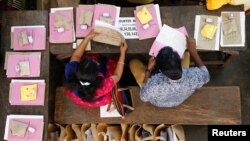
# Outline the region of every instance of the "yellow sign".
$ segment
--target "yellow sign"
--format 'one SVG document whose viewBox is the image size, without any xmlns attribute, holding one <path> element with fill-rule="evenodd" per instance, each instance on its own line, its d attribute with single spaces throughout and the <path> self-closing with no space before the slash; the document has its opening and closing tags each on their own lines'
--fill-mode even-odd
<svg viewBox="0 0 250 141">
<path fill-rule="evenodd" d="M 216 34 L 217 26 L 216 25 L 210 24 L 205 24 L 201 31 L 201 35 L 206 38 L 211 39 L 213 39 L 215 32 Z"/>
<path fill-rule="evenodd" d="M 139 20 L 141 24 L 147 24 L 151 19 L 152 21 L 152 16 L 146 7 L 145 6 L 139 11 L 138 11 L 136 15 Z"/>
<path fill-rule="evenodd" d="M 36 100 L 37 94 L 37 84 L 33 84 L 31 85 L 21 86 L 21 101 L 25 101 Z"/>
</svg>

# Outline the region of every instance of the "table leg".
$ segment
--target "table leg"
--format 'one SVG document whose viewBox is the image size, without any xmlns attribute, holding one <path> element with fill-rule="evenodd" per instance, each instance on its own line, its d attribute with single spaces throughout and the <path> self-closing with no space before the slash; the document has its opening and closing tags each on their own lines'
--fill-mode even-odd
<svg viewBox="0 0 250 141">
<path fill-rule="evenodd" d="M 234 58 L 238 55 L 239 55 L 239 52 L 237 51 L 232 51 L 228 52 L 222 52 L 226 54 L 226 56 L 224 60 L 224 63 L 222 65 L 223 67 Z"/>
</svg>

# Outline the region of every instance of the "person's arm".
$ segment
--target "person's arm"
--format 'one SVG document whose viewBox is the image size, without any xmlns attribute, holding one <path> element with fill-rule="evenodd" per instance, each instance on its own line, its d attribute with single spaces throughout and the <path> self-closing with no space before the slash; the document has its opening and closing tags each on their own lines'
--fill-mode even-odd
<svg viewBox="0 0 250 141">
<path fill-rule="evenodd" d="M 204 66 L 204 65 L 196 49 L 196 44 L 195 39 L 191 38 L 187 38 L 187 47 L 190 54 L 194 60 L 194 61 L 197 67 L 198 66 L 199 67 Z"/>
<path fill-rule="evenodd" d="M 146 70 L 145 75 L 143 82 L 144 83 L 146 83 L 151 74 L 151 72 L 153 69 L 155 65 L 155 58 L 153 57 L 151 57 L 148 62 L 148 65 Z"/>
<path fill-rule="evenodd" d="M 119 81 L 121 78 L 123 71 L 125 63 L 123 62 L 125 62 L 125 58 L 126 52 L 128 47 L 126 42 L 125 40 L 121 43 L 120 50 L 120 55 L 119 59 L 117 63 L 117 65 L 115 69 L 113 76 L 112 74 L 112 79 L 113 79 L 115 83 L 119 82 Z"/>
<path fill-rule="evenodd" d="M 71 57 L 70 62 L 73 61 L 80 62 L 81 58 L 84 53 L 87 46 L 90 40 L 93 39 L 94 36 L 98 34 L 99 33 L 97 33 L 92 30 L 85 38 L 80 44 L 78 48 L 73 52 Z"/>
</svg>

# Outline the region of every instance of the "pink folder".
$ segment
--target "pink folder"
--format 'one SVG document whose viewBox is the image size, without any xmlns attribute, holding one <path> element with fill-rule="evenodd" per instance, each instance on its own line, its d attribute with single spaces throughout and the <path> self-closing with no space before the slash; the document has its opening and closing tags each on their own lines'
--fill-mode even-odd
<svg viewBox="0 0 250 141">
<path fill-rule="evenodd" d="M 17 51 L 20 50 L 45 50 L 46 48 L 46 29 L 43 27 L 27 27 L 22 28 L 14 28 L 13 41 L 13 50 Z M 20 32 L 25 32 L 29 35 L 27 36 L 32 36 L 33 40 L 33 43 L 31 43 L 28 45 L 20 46 L 18 42 Z"/>
<path fill-rule="evenodd" d="M 156 37 L 160 31 L 160 29 L 157 18 L 156 11 L 154 6 L 147 7 L 148 9 L 148 10 L 152 16 L 152 20 L 147 24 L 149 24 L 149 28 L 145 29 L 144 29 L 142 24 L 141 24 L 139 20 L 136 16 L 137 11 L 134 11 L 134 13 L 136 21 L 136 25 L 139 37 L 139 41 L 140 40 Z"/>
<path fill-rule="evenodd" d="M 72 22 L 73 16 L 71 11 L 59 11 L 61 12 L 51 13 L 49 14 L 50 18 L 49 24 L 50 28 L 50 32 L 49 39 L 51 43 L 70 43 L 74 42 L 74 38 L 73 33 L 74 35 L 73 26 L 73 20 Z M 57 27 L 56 29 L 54 25 L 55 19 L 55 17 L 57 14 L 68 18 L 72 21 L 70 23 L 70 27 L 69 29 L 65 29 L 65 31 L 63 32 L 58 32 Z"/>
<path fill-rule="evenodd" d="M 32 82 L 29 80 L 26 81 L 28 82 L 23 81 L 23 82 L 20 81 L 16 82 L 12 82 L 10 85 L 9 101 L 11 105 L 44 105 L 45 91 L 45 83 L 43 82 L 38 82 L 36 81 Z M 30 85 L 32 84 L 37 84 L 38 88 L 37 92 L 37 96 L 36 100 L 28 101 L 21 101 L 21 94 L 20 92 L 21 86 Z"/>
<path fill-rule="evenodd" d="M 8 141 L 42 141 L 43 133 L 44 124 L 43 119 L 39 119 L 25 118 L 20 118 L 14 119 L 15 118 L 9 120 L 10 124 L 13 120 L 25 123 L 28 123 L 30 127 L 34 128 L 36 132 L 32 133 L 28 131 L 27 131 L 24 137 L 13 136 L 11 133 L 10 128 L 8 128 L 9 132 L 8 130 Z"/>
<path fill-rule="evenodd" d="M 76 37 L 85 37 L 92 29 L 92 27 L 88 27 L 88 28 L 87 30 L 83 30 L 80 28 L 80 24 L 78 24 L 79 22 L 79 17 L 82 11 L 83 12 L 92 11 L 94 13 L 95 6 L 93 5 L 79 5 L 76 9 L 76 27 L 75 25 L 76 29 Z M 92 22 L 93 24 L 93 19 Z"/>
<path fill-rule="evenodd" d="M 158 53 L 163 47 L 168 46 L 163 44 L 162 44 L 158 42 L 155 40 L 153 43 L 151 48 L 149 52 L 149 55 L 156 57 Z M 182 26 L 182 27 L 175 29 L 177 30 L 184 34 L 184 35 L 188 36 L 188 34 L 186 30 L 185 26 Z M 181 57 L 183 55 L 179 53 Z"/>
<path fill-rule="evenodd" d="M 39 77 L 40 75 L 40 69 L 41 55 L 25 55 L 21 54 L 23 55 L 10 55 L 6 58 L 8 59 L 7 69 L 6 73 L 8 78 L 19 77 Z M 20 73 L 16 72 L 16 68 L 17 64 L 21 61 L 29 61 L 30 69 L 30 75 L 28 76 L 21 76 Z"/>
<path fill-rule="evenodd" d="M 112 19 L 113 24 L 111 24 L 115 26 L 115 23 L 117 19 L 116 20 L 117 12 L 118 12 L 115 6 L 111 5 L 103 4 L 96 4 L 95 7 L 94 13 L 93 24 L 91 25 L 95 26 L 95 22 L 96 20 L 100 20 L 100 18 L 103 14 L 104 13 L 109 13 L 109 18 Z"/>
</svg>

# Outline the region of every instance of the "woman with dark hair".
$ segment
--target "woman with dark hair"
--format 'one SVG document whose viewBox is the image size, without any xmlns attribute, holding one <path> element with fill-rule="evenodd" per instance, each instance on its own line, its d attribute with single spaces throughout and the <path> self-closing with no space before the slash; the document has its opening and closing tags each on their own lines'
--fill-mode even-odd
<svg viewBox="0 0 250 141">
<path fill-rule="evenodd" d="M 136 79 L 138 84 L 141 86 L 141 92 L 140 96 L 141 100 L 145 102 L 149 102 L 154 105 L 160 107 L 174 107 L 179 105 L 185 101 L 188 97 L 192 95 L 195 90 L 201 87 L 209 81 L 210 79 L 209 73 L 206 67 L 203 63 L 197 52 L 196 48 L 195 39 L 187 39 L 187 48 L 195 63 L 196 67 L 189 67 L 189 54 L 186 52 L 182 61 L 180 57 L 171 47 L 165 47 L 160 50 L 156 58 L 150 57 L 147 68 L 145 66 L 143 67 L 147 69 L 142 73 L 144 77 L 142 80 L 142 75 L 138 75 L 140 70 L 135 66 L 143 66 L 141 62 L 137 60 L 132 60 L 130 63 L 130 68 Z M 154 69 L 154 74 L 151 75 L 151 73 Z"/>
<path fill-rule="evenodd" d="M 71 57 L 70 62 L 66 64 L 65 69 L 65 76 L 68 83 L 66 88 L 65 92 L 75 103 L 83 106 L 92 107 L 96 107 L 111 103 L 112 99 L 110 94 L 111 90 L 120 79 L 123 72 L 125 57 L 127 46 L 125 40 L 121 43 L 120 50 L 120 56 L 118 62 L 113 59 L 100 59 L 100 55 L 85 55 L 84 52 L 87 45 L 90 40 L 99 33 L 92 31 L 85 38 L 81 43 L 78 48 L 74 51 Z M 105 67 L 107 63 L 108 67 Z"/>
</svg>

